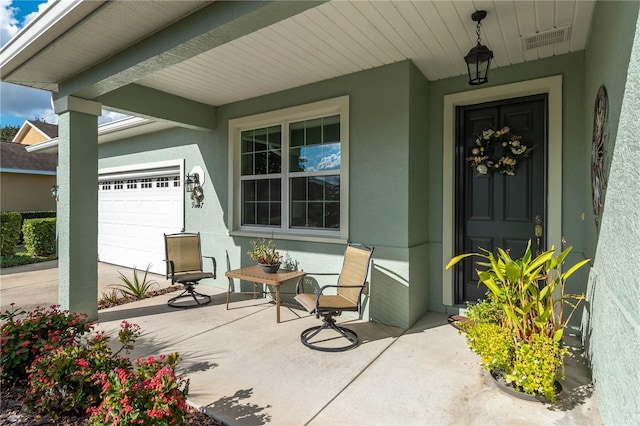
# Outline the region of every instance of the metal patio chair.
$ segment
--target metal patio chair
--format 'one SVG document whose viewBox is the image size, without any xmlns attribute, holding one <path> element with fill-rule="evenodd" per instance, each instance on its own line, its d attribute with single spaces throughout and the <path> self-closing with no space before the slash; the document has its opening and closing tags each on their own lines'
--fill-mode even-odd
<svg viewBox="0 0 640 426">
<path fill-rule="evenodd" d="M 310 314 L 315 314 L 316 318 L 323 318 L 322 324 L 305 330 L 301 333 L 301 340 L 304 345 L 315 350 L 334 352 L 343 351 L 356 347 L 359 343 L 359 338 L 354 331 L 336 324 L 335 316 L 339 316 L 344 311 L 355 311 L 361 314 L 362 300 L 362 294 L 366 286 L 369 267 L 374 248 L 358 244 L 349 243 L 345 252 L 341 273 L 306 273 L 297 281 L 295 298 Z M 324 285 L 315 293 L 304 293 L 304 282 L 306 277 L 323 276 L 331 275 L 338 276 L 336 285 Z M 323 340 L 310 341 L 325 330 L 333 330 L 337 333 L 339 338 L 346 338 L 349 343 L 343 346 L 333 346 L 319 345 Z"/>
<path fill-rule="evenodd" d="M 199 293 L 194 289 L 201 279 L 216 278 L 216 263 L 215 258 L 201 255 L 201 249 L 200 232 L 196 233 L 186 233 L 164 234 L 167 269 L 166 278 L 171 280 L 172 285 L 176 284 L 182 284 L 185 290 L 179 295 L 170 299 L 167 304 L 172 307 L 183 308 L 207 304 L 211 302 L 211 296 Z M 213 272 L 203 272 L 203 257 L 211 258 L 213 265 Z M 178 304 L 179 299 L 191 297 L 196 303 L 186 304 Z"/>
</svg>

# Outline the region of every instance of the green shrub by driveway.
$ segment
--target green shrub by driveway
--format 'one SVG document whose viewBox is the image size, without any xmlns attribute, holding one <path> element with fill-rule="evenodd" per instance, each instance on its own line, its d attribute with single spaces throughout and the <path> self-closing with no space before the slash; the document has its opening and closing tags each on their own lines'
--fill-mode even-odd
<svg viewBox="0 0 640 426">
<path fill-rule="evenodd" d="M 15 253 L 16 247 L 19 241 L 20 233 L 21 214 L 16 212 L 2 212 L 0 215 L 0 223 L 1 227 L 0 238 L 0 255 L 5 256 L 13 256 Z"/>
<path fill-rule="evenodd" d="M 33 219 L 25 220 L 23 226 L 24 243 L 28 254 L 38 256 L 48 256 L 56 253 L 56 218 L 43 218 L 41 219 Z"/>
</svg>

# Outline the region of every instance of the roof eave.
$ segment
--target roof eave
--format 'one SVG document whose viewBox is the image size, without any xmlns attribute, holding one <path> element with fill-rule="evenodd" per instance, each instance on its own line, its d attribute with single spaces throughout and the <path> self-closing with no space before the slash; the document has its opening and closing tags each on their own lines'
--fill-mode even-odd
<svg viewBox="0 0 640 426">
<path fill-rule="evenodd" d="M 2 75 L 2 81 L 24 85 L 32 85 L 28 82 L 20 82 L 12 81 L 12 74 L 60 36 L 87 17 L 91 13 L 102 5 L 105 1 L 70 0 L 72 1 L 56 2 L 52 3 L 23 28 L 0 49 L 0 75 Z"/>
</svg>

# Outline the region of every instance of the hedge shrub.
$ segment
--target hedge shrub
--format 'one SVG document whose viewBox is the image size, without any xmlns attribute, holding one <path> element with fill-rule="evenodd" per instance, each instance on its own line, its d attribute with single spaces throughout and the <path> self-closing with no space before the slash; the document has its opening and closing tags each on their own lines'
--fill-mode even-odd
<svg viewBox="0 0 640 426">
<path fill-rule="evenodd" d="M 19 244 L 24 241 L 24 237 L 22 231 L 23 226 L 25 220 L 40 218 L 56 218 L 56 211 L 20 211 L 22 218 L 20 225 L 20 239 Z"/>
<path fill-rule="evenodd" d="M 48 256 L 56 253 L 56 218 L 46 218 L 44 219 L 30 219 L 24 221 L 23 229 L 25 248 L 28 254 L 38 256 Z"/>
<path fill-rule="evenodd" d="M 0 255 L 5 256 L 13 256 L 20 238 L 20 234 L 21 214 L 16 212 L 2 212 L 0 215 L 0 223 L 1 227 L 0 238 Z"/>
</svg>

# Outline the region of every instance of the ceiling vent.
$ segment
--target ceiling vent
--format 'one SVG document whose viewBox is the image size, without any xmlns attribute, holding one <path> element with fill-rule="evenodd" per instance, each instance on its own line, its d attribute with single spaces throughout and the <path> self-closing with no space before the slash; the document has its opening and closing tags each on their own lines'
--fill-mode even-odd
<svg viewBox="0 0 640 426">
<path fill-rule="evenodd" d="M 569 41 L 571 37 L 571 25 L 567 25 L 565 26 L 559 27 L 532 34 L 524 35 L 521 36 L 522 43 L 524 51 L 552 45 L 558 43 Z"/>
</svg>

